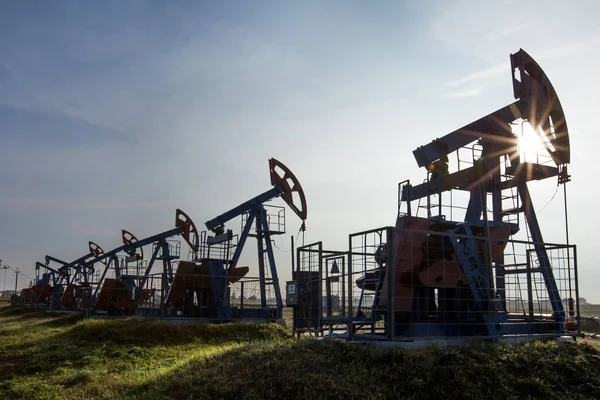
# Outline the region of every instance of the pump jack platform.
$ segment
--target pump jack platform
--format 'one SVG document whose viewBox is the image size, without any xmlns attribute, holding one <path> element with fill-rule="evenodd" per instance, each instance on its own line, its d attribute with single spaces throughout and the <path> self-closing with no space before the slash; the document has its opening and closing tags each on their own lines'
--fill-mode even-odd
<svg viewBox="0 0 600 400">
<path fill-rule="evenodd" d="M 513 93 L 516 101 L 413 151 L 418 166 L 426 168 L 427 178 L 415 186 L 407 180 L 399 184 L 398 213 L 395 225 L 349 235 L 349 251 L 329 251 L 319 242 L 298 248 L 292 281 L 287 284 L 286 297 L 288 305 L 294 308 L 294 331 L 299 334 L 306 333 L 343 337 L 349 340 L 370 340 L 411 341 L 427 339 L 478 338 L 501 340 L 511 337 L 556 336 L 579 333 L 579 316 L 576 247 L 568 243 L 568 224 L 566 220 L 566 186 L 565 191 L 565 224 L 567 244 L 545 243 L 527 182 L 554 178 L 564 186 L 570 179 L 567 169 L 570 159 L 568 128 L 560 101 L 547 76 L 531 57 L 522 49 L 511 55 Z M 462 207 L 455 202 L 461 195 L 467 203 Z M 449 160 L 453 161 L 456 169 L 449 168 Z M 537 147 L 531 149 L 532 138 Z"/>
</svg>

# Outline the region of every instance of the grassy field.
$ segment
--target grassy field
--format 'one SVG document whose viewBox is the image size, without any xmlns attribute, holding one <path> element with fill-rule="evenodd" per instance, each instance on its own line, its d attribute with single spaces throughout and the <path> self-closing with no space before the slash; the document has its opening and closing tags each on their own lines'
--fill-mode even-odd
<svg viewBox="0 0 600 400">
<path fill-rule="evenodd" d="M 285 329 L 275 324 L 265 325 L 236 324 L 216 326 L 173 326 L 154 321 L 139 321 L 130 319 L 83 320 L 70 316 L 55 316 L 21 307 L 13 308 L 0 302 L 0 398 L 15 399 L 258 399 L 318 399 L 322 398 L 367 399 L 396 398 L 419 399 L 525 399 L 529 398 L 558 399 L 596 399 L 600 393 L 600 351 L 587 344 L 539 343 L 513 347 L 488 345 L 459 349 L 434 349 L 417 351 L 374 349 L 364 345 L 308 340 L 294 341 Z"/>
<path fill-rule="evenodd" d="M 589 304 L 585 303 L 587 304 L 581 304 L 580 307 L 580 313 L 582 317 L 596 316 L 600 317 L 600 305 L 594 304 Z"/>
</svg>

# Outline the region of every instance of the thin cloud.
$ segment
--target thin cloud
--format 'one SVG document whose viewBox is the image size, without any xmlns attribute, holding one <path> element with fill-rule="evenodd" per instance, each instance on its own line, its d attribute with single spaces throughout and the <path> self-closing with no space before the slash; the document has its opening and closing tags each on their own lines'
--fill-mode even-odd
<svg viewBox="0 0 600 400">
<path fill-rule="evenodd" d="M 589 39 L 578 41 L 574 41 L 569 44 L 560 46 L 540 52 L 536 59 L 541 60 L 552 60 L 564 58 L 570 56 L 587 53 L 596 47 L 600 46 L 600 32 L 596 31 L 596 32 L 584 35 Z"/>
<path fill-rule="evenodd" d="M 448 92 L 443 95 L 444 97 L 458 99 L 473 97 L 479 95 L 484 89 L 484 88 L 480 86 L 478 87 L 473 87 L 467 88 L 463 90 Z"/>
<path fill-rule="evenodd" d="M 53 200 L 45 198 L 19 197 L 10 197 L 0 200 L 0 206 L 23 210 L 54 210 L 63 209 L 72 210 L 76 209 L 85 210 L 119 210 L 145 208 L 162 208 L 171 206 L 170 202 L 152 201 L 112 201 L 104 199 L 99 200 L 79 201 L 75 201 L 67 199 Z"/>
<path fill-rule="evenodd" d="M 488 68 L 442 84 L 431 88 L 421 92 L 420 95 L 431 94 L 437 93 L 439 97 L 450 98 L 464 98 L 477 96 L 489 88 L 499 84 L 500 79 L 504 79 L 510 68 L 504 64 L 499 64 L 493 67 Z"/>
<path fill-rule="evenodd" d="M 420 93 L 421 95 L 426 94 L 438 93 L 441 97 L 450 98 L 464 98 L 473 97 L 479 95 L 488 89 L 498 85 L 501 79 L 505 79 L 510 70 L 509 64 L 506 62 L 483 70 L 472 73 L 462 77 L 425 90 Z M 600 45 L 600 33 L 594 33 L 589 35 L 589 39 L 571 44 L 555 47 L 538 53 L 535 57 L 540 62 L 560 59 L 576 55 L 584 54 L 589 52 Z M 443 90 L 446 88 L 458 89 L 456 90 Z"/>
<path fill-rule="evenodd" d="M 493 42 L 511 35 L 518 33 L 527 29 L 530 25 L 526 23 L 522 23 L 517 25 L 509 26 L 499 30 L 494 31 L 484 35 L 484 39 L 489 42 Z"/>
<path fill-rule="evenodd" d="M 507 70 L 509 70 L 508 66 L 504 63 L 503 63 L 487 69 L 473 73 L 463 77 L 446 83 L 445 86 L 452 87 L 459 87 L 476 82 L 488 81 L 497 77 L 505 75 Z"/>
<path fill-rule="evenodd" d="M 29 145 L 39 145 L 43 144 L 65 146 L 94 145 L 115 143 L 122 144 L 130 144 L 134 142 L 132 138 L 120 131 L 90 123 L 79 118 L 60 113 L 54 114 L 17 107 L 4 106 L 0 104 L 0 137 L 3 143 L 23 143 Z"/>
</svg>

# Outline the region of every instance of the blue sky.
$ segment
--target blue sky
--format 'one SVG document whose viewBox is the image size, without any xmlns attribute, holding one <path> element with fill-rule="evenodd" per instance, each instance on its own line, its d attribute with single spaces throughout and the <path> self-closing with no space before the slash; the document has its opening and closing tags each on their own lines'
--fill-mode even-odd
<svg viewBox="0 0 600 400">
<path fill-rule="evenodd" d="M 119 229 L 125 228 L 142 237 L 172 228 L 175 208 L 183 208 L 198 225 L 270 187 L 266 159 L 275 156 L 291 168 L 303 184 L 308 199 L 307 242 L 323 240 L 328 248 L 345 249 L 348 233 L 395 223 L 397 181 L 424 179 L 411 153 L 414 149 L 512 101 L 508 55 L 524 48 L 542 65 L 561 98 L 571 133 L 573 183 L 569 183 L 571 242 L 578 244 L 582 296 L 600 303 L 593 231 L 600 221 L 594 210 L 596 172 L 594 148 L 598 147 L 596 115 L 599 108 L 595 79 L 600 66 L 600 31 L 596 19 L 600 6 L 594 1 L 479 2 L 475 1 L 367 2 L 337 1 L 289 2 L 39 1 L 2 1 L 0 9 L 0 259 L 33 275 L 33 263 L 48 254 L 70 260 L 85 253 L 88 239 L 97 242 L 107 249 L 120 244 Z M 563 196 L 560 192 L 540 215 L 546 241 L 565 241 L 561 226 Z M 555 192 L 555 181 L 532 186 L 534 202 L 541 208 Z M 289 278 L 289 253 L 278 252 L 283 279 Z M 288 211 L 288 233 L 295 234 L 299 224 Z M 276 240 L 281 250 L 289 249 L 289 236 Z"/>
</svg>

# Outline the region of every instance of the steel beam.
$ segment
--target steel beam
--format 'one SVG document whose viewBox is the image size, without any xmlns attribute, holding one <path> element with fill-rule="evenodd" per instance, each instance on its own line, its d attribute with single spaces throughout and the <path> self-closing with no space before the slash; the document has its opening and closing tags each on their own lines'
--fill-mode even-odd
<svg viewBox="0 0 600 400">
<path fill-rule="evenodd" d="M 482 138 L 486 140 L 497 142 L 506 146 L 516 145 L 516 139 L 511 131 L 506 129 L 506 125 L 513 121 L 522 117 L 521 109 L 523 109 L 524 105 L 522 100 L 518 100 L 513 103 L 483 117 L 437 139 L 426 145 L 418 147 L 413 153 L 419 167 L 426 166 L 437 160 L 443 155 L 449 154 L 469 144 Z"/>
<path fill-rule="evenodd" d="M 207 228 L 212 231 L 216 228 L 224 224 L 232 219 L 252 210 L 253 209 L 272 199 L 277 197 L 283 193 L 283 188 L 278 185 L 271 189 L 220 215 L 206 222 L 205 224 Z"/>
<path fill-rule="evenodd" d="M 279 284 L 278 277 L 274 255 L 270 236 L 269 229 L 266 218 L 266 211 L 261 206 L 262 222 L 262 228 L 265 233 L 265 240 L 266 248 L 273 285 L 276 301 L 276 306 L 278 310 L 281 310 L 283 306 Z M 260 284 L 265 285 L 265 281 Z"/>
<path fill-rule="evenodd" d="M 544 243 L 541 231 L 529 192 L 526 183 L 519 183 L 518 188 L 519 194 L 521 198 L 527 223 L 529 227 L 537 256 L 540 264 L 539 268 L 544 280 L 548 294 L 553 310 L 555 321 L 560 323 L 565 321 L 565 314 L 564 309 L 559 292 Z"/>
</svg>

